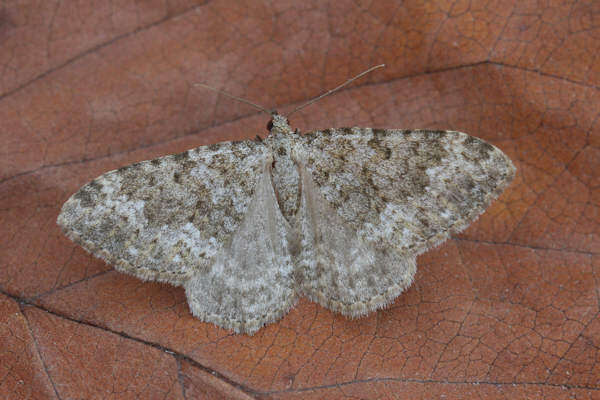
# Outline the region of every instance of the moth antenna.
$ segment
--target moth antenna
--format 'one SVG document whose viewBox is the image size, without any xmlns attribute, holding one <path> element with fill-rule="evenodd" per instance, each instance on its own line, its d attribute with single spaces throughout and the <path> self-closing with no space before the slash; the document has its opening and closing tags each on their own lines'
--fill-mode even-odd
<svg viewBox="0 0 600 400">
<path fill-rule="evenodd" d="M 197 83 L 193 85 L 196 86 L 200 86 L 206 88 L 233 99 L 247 104 L 254 107 L 255 108 L 266 113 L 270 116 L 272 115 L 272 112 L 261 106 L 257 104 L 253 103 L 248 100 L 232 95 L 226 92 L 216 88 L 207 85 L 202 83 Z"/>
<path fill-rule="evenodd" d="M 362 72 L 354 77 L 350 79 L 338 86 L 324 93 L 317 97 L 312 99 L 296 108 L 287 115 L 287 117 L 309 105 L 339 90 L 345 86 L 353 82 L 354 81 L 378 68 L 385 67 L 385 64 L 381 64 L 372 67 Z"/>
</svg>

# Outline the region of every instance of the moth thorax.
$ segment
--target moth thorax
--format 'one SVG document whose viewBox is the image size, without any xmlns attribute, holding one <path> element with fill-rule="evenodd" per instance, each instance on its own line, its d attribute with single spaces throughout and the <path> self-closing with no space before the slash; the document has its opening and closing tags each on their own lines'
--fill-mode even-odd
<svg viewBox="0 0 600 400">
<path fill-rule="evenodd" d="M 274 113 L 268 125 L 268 130 L 283 133 L 288 133 L 292 131 L 290 127 L 287 119 L 285 116 L 275 113 Z"/>
</svg>

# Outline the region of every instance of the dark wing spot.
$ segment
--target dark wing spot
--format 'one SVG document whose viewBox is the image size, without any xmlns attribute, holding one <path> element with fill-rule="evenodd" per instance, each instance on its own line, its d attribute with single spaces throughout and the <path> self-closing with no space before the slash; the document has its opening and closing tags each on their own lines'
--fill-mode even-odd
<svg viewBox="0 0 600 400">
<path fill-rule="evenodd" d="M 188 171 L 193 168 L 196 167 L 197 163 L 198 162 L 192 161 L 186 161 L 183 165 L 183 169 L 184 171 Z"/>
<path fill-rule="evenodd" d="M 367 279 L 367 284 L 370 288 L 374 288 L 376 285 L 376 283 L 373 277 L 371 276 L 370 275 Z"/>
<path fill-rule="evenodd" d="M 444 130 L 429 130 L 424 132 L 428 133 L 426 134 L 438 136 L 441 137 L 446 136 L 446 135 L 448 132 Z"/>
<path fill-rule="evenodd" d="M 130 165 L 122 167 L 118 169 L 117 168 L 117 173 L 122 174 L 129 171 L 138 169 L 141 167 L 142 163 L 143 162 L 137 162 Z"/>
<path fill-rule="evenodd" d="M 80 206 L 85 208 L 91 207 L 95 204 L 95 200 L 103 186 L 98 182 L 94 180 L 81 188 L 73 197 L 80 201 Z"/>
<path fill-rule="evenodd" d="M 189 154 L 188 151 L 186 151 L 184 152 L 172 155 L 172 157 L 174 161 L 179 162 L 189 158 Z"/>
<path fill-rule="evenodd" d="M 380 139 L 375 136 L 374 137 L 370 139 L 367 143 L 368 146 L 376 150 L 379 146 L 380 141 L 378 140 Z"/>
<path fill-rule="evenodd" d="M 95 191 L 100 191 L 103 187 L 103 185 L 96 180 L 92 180 L 88 185 L 89 187 Z"/>
<path fill-rule="evenodd" d="M 475 156 L 477 160 L 489 159 L 490 155 L 494 151 L 494 147 L 488 143 L 480 139 L 472 137 L 473 136 L 469 136 L 463 141 L 463 145 Z"/>
<path fill-rule="evenodd" d="M 356 285 L 353 277 L 352 276 L 351 274 L 348 278 L 348 286 L 353 289 L 354 289 Z"/>
<path fill-rule="evenodd" d="M 371 148 L 383 159 L 389 159 L 391 156 L 391 149 L 386 146 L 377 135 L 374 135 L 372 139 L 370 139 L 367 143 L 367 145 Z"/>
<path fill-rule="evenodd" d="M 74 198 L 79 200 L 82 207 L 92 207 L 94 204 L 91 193 L 90 192 L 87 187 L 88 186 L 83 186 L 74 196 Z"/>
</svg>

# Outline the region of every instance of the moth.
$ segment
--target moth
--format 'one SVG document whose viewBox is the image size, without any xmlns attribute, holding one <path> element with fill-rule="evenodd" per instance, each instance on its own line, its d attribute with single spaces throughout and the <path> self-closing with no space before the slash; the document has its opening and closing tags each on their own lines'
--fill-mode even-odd
<svg viewBox="0 0 600 400">
<path fill-rule="evenodd" d="M 416 271 L 416 257 L 469 226 L 512 181 L 516 168 L 502 151 L 481 139 L 454 131 L 348 128 L 319 130 L 303 134 L 292 130 L 285 116 L 272 111 L 267 139 L 219 143 L 126 166 L 106 173 L 88 183 L 65 202 L 57 221 L 69 238 L 119 270 L 145 280 L 161 281 L 184 287 L 192 315 L 238 333 L 252 334 L 286 314 L 302 295 L 335 312 L 354 318 L 386 306 L 411 285 Z M 340 88 L 379 65 L 342 84 Z"/>
</svg>

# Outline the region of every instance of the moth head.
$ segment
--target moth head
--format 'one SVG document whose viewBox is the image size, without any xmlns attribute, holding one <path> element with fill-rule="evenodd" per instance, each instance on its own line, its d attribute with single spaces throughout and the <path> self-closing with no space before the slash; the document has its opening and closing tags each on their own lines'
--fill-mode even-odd
<svg viewBox="0 0 600 400">
<path fill-rule="evenodd" d="M 289 125 L 288 120 L 285 116 L 279 114 L 274 110 L 271 115 L 273 116 L 267 125 L 267 129 L 271 132 L 274 131 L 284 133 L 288 133 L 292 132 L 292 131 Z"/>
</svg>

